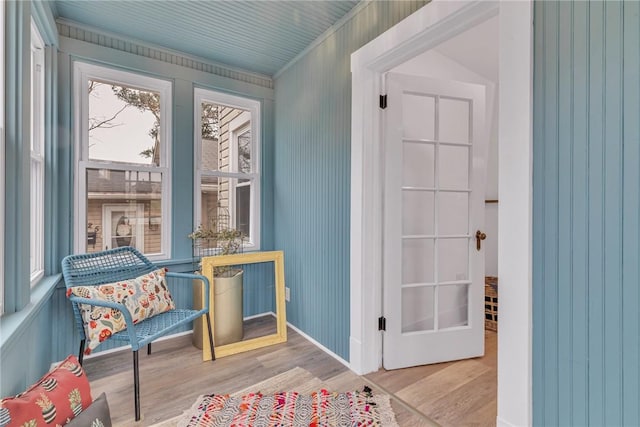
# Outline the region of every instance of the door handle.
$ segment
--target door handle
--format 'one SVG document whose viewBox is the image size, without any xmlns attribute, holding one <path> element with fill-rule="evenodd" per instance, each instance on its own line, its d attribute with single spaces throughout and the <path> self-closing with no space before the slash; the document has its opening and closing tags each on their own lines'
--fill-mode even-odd
<svg viewBox="0 0 640 427">
<path fill-rule="evenodd" d="M 487 236 L 486 235 L 485 233 L 480 231 L 478 229 L 475 235 L 476 239 L 476 248 L 479 252 L 481 249 L 481 244 L 482 240 L 485 240 Z"/>
</svg>

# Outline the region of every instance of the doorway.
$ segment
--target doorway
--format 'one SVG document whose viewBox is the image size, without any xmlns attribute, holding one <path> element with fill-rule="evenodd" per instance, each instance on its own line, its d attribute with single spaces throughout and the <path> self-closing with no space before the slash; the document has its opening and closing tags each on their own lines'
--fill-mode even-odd
<svg viewBox="0 0 640 427">
<path fill-rule="evenodd" d="M 498 341 L 498 426 L 531 424 L 531 188 L 532 36 L 532 2 L 443 2 L 433 1 L 352 55 L 352 112 L 351 304 L 350 365 L 355 371 L 362 374 L 378 370 L 382 361 L 382 341 L 377 321 L 382 311 L 383 210 L 382 147 L 379 131 L 381 123 L 377 97 L 384 91 L 381 76 L 398 65 L 495 16 L 500 20 L 499 99 L 499 190 L 500 210 L 498 215 L 499 235 L 500 318 Z"/>
</svg>

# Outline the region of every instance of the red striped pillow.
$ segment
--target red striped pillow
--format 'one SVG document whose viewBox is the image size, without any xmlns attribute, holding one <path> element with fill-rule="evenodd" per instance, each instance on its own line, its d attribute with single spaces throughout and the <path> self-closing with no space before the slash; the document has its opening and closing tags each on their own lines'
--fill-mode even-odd
<svg viewBox="0 0 640 427">
<path fill-rule="evenodd" d="M 76 416 L 83 410 L 90 406 L 92 402 L 89 383 L 87 377 L 75 356 L 70 355 L 53 370 L 44 376 L 26 391 L 14 397 L 5 398 L 0 401 L 0 425 L 9 427 L 29 425 L 40 426 L 48 426 L 63 425 Z"/>
</svg>

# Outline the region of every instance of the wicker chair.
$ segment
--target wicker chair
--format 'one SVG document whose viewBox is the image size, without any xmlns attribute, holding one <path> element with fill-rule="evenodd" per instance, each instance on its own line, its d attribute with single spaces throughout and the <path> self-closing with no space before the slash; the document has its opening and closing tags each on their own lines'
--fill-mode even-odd
<svg viewBox="0 0 640 427">
<path fill-rule="evenodd" d="M 109 339 L 129 343 L 133 352 L 135 421 L 140 421 L 140 396 L 138 358 L 138 350 L 147 344 L 148 354 L 151 354 L 151 342 L 204 315 L 207 321 L 211 351 L 214 361 L 215 359 L 209 308 L 209 298 L 204 298 L 204 309 L 175 309 L 168 311 L 134 324 L 131 315 L 124 305 L 112 302 L 81 298 L 71 295 L 71 299 L 75 319 L 81 338 L 78 361 L 82 364 L 86 339 L 83 321 L 78 304 L 86 304 L 117 309 L 121 311 L 126 321 L 126 329 L 112 335 Z M 121 247 L 96 253 L 66 256 L 61 263 L 67 289 L 76 286 L 94 286 L 132 279 L 160 268 L 152 263 L 138 251 L 132 247 Z M 205 284 L 205 296 L 209 294 L 209 282 L 206 277 L 194 274 L 166 272 L 167 282 L 170 278 L 199 279 Z"/>
</svg>

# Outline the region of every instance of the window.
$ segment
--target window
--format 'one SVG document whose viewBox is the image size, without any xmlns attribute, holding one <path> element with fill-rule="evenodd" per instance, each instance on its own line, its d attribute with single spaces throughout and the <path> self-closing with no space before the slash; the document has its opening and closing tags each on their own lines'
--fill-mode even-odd
<svg viewBox="0 0 640 427">
<path fill-rule="evenodd" d="M 202 89 L 195 89 L 196 130 L 195 155 L 196 172 L 195 177 L 195 223 L 205 227 L 234 228 L 243 232 L 247 238 L 245 248 L 258 250 L 260 246 L 260 156 L 260 105 L 258 101 L 243 98 Z"/>
<path fill-rule="evenodd" d="M 31 29 L 31 106 L 30 169 L 30 275 L 32 287 L 43 275 L 44 271 L 44 146 L 45 142 L 44 115 L 45 98 L 44 77 L 44 42 L 32 20 Z"/>
<path fill-rule="evenodd" d="M 154 260 L 170 258 L 170 195 L 171 82 L 131 73 L 78 62 L 75 66 L 76 122 L 76 216 L 75 249 L 79 252 L 93 252 L 123 246 L 133 246 Z"/>
</svg>

